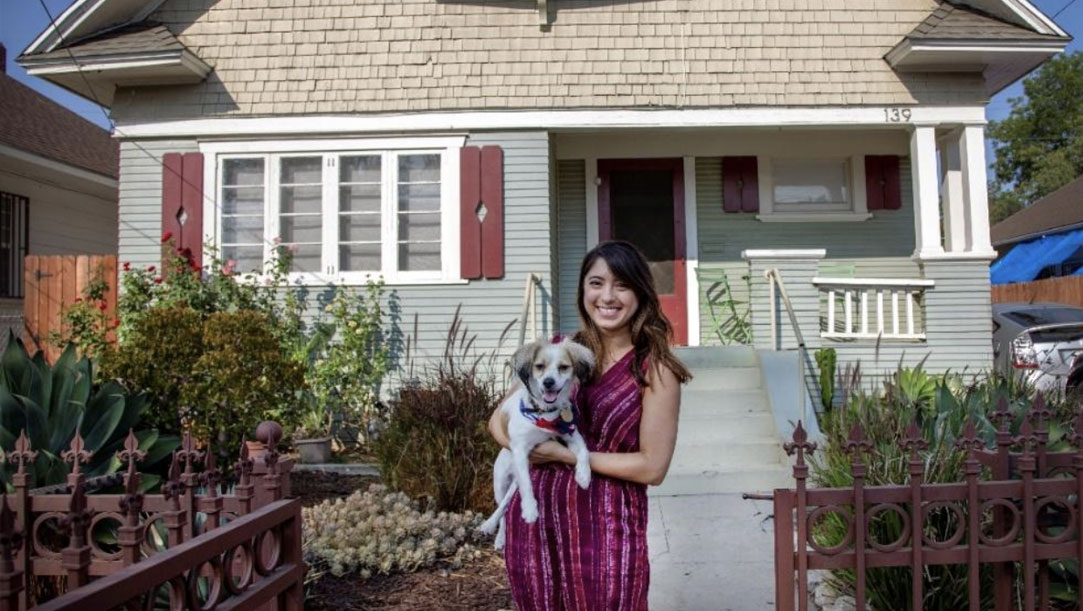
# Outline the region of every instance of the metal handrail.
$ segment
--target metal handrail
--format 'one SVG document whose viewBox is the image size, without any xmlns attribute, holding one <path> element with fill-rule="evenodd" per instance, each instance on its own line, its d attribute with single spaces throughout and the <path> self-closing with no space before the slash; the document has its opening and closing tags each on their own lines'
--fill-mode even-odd
<svg viewBox="0 0 1083 611">
<path fill-rule="evenodd" d="M 537 318 L 535 300 L 536 302 L 536 287 L 541 284 L 541 276 L 535 273 L 531 272 L 527 274 L 524 292 L 523 303 L 519 320 L 520 324 L 519 339 L 517 347 L 523 346 L 526 341 L 526 327 L 528 314 L 530 319 L 531 329 L 533 338 L 537 339 Z"/>
<path fill-rule="evenodd" d="M 776 288 L 786 311 L 798 345 L 799 357 L 799 374 L 813 404 L 819 399 L 820 393 L 818 386 L 818 381 L 809 379 L 805 372 L 807 366 L 809 371 L 815 371 L 809 352 L 783 281 L 780 271 L 776 268 L 769 268 L 764 273 L 769 290 L 770 323 L 772 350 L 778 350 L 781 346 L 781 339 L 778 332 L 776 320 Z M 801 409 L 802 421 L 807 422 L 807 402 L 803 401 Z"/>
</svg>

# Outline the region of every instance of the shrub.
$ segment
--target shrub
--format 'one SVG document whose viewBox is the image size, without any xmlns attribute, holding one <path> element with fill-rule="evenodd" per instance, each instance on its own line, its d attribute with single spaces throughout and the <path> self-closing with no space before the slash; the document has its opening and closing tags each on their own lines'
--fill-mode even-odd
<svg viewBox="0 0 1083 611">
<path fill-rule="evenodd" d="M 493 507 L 491 466 L 499 449 L 488 434 L 487 421 L 502 394 L 493 372 L 496 352 L 479 354 L 472 352 L 475 337 L 469 337 L 457 311 L 447 336 L 443 357 L 437 364 L 425 368 L 420 378 L 403 386 L 391 400 L 386 428 L 380 432 L 373 445 L 385 481 L 393 488 L 414 497 L 431 496 L 439 509 L 451 511 L 470 509 L 486 511 Z"/>
<path fill-rule="evenodd" d="M 865 457 L 876 456 L 875 460 L 866 460 L 868 486 L 909 484 L 908 455 L 901 447 L 911 423 L 917 422 L 921 436 L 930 446 L 921 453 L 925 466 L 924 481 L 930 483 L 963 481 L 965 454 L 954 447 L 969 418 L 974 421 L 979 438 L 990 448 L 995 448 L 995 429 L 988 417 L 1003 398 L 1014 417 L 1013 431 L 1017 433 L 1033 397 L 1029 388 L 990 374 L 969 383 L 960 375 L 931 376 L 919 368 L 901 369 L 884 382 L 883 392 L 854 391 L 843 406 L 825 415 L 821 423 L 826 443 L 810 458 L 812 486 L 852 488 L 851 459 L 844 449 L 854 424 L 860 423 L 873 448 Z M 967 570 L 965 565 L 927 566 L 923 573 L 924 609 L 950 611 L 967 606 Z M 909 609 L 912 572 L 906 568 L 881 568 L 867 571 L 867 593 L 873 609 Z M 883 512 L 869 524 L 869 537 L 881 542 L 896 541 L 902 534 L 902 524 L 892 512 Z M 833 513 L 813 526 L 813 536 L 824 545 L 833 545 L 842 540 L 847 526 Z M 956 528 L 955 515 L 946 510 L 932 516 L 926 526 L 929 536 L 944 541 Z M 857 577 L 852 570 L 833 571 L 830 579 L 839 591 L 852 592 Z M 1069 405 L 1053 404 L 1052 440 L 1073 415 Z M 990 592 L 991 573 L 984 570 L 982 592 Z M 992 602 L 983 598 L 982 609 Z"/>
<path fill-rule="evenodd" d="M 366 579 L 375 573 L 410 572 L 445 559 L 453 568 L 459 568 L 463 561 L 474 558 L 480 552 L 468 541 L 484 517 L 474 513 L 421 512 L 416 503 L 402 493 L 389 492 L 384 486 L 373 484 L 366 492 L 356 491 L 345 499 L 327 500 L 313 507 L 303 509 L 303 533 L 306 561 L 310 564 L 325 567 L 336 577 L 356 570 Z"/>
<path fill-rule="evenodd" d="M 181 306 L 151 308 L 140 316 L 130 327 L 124 341 L 103 363 L 105 375 L 119 379 L 131 387 L 147 393 L 154 408 L 145 417 L 147 423 L 164 431 L 176 432 L 181 430 L 181 396 L 183 388 L 191 379 L 193 368 L 204 352 L 203 325 L 200 315 L 190 308 Z"/>
<path fill-rule="evenodd" d="M 815 360 L 819 369 L 819 381 L 821 396 L 821 402 L 822 406 L 825 411 L 830 411 L 833 407 L 835 392 L 835 372 L 837 360 L 837 356 L 836 351 L 832 348 L 818 349 L 814 354 Z"/>
<path fill-rule="evenodd" d="M 63 312 L 61 330 L 51 330 L 46 341 L 63 349 L 70 344 L 75 344 L 80 354 L 96 359 L 106 356 L 113 348 L 109 338 L 109 331 L 118 325 L 107 313 L 108 305 L 106 298 L 109 286 L 100 275 L 87 284 L 79 298 Z"/>
<path fill-rule="evenodd" d="M 52 366 L 47 363 L 42 352 L 30 357 L 22 341 L 9 332 L 8 344 L 0 361 L 0 447 L 5 452 L 11 452 L 20 433 L 25 432 L 33 450 L 39 452 L 32 471 L 31 488 L 64 482 L 70 468 L 61 458 L 62 452 L 68 450 L 77 430 L 83 437 L 85 449 L 94 453 L 82 470 L 90 477 L 114 472 L 121 464 L 114 458 L 130 431 L 139 425 L 147 403 L 146 395 L 128 392 L 114 380 L 95 386 L 93 382 L 93 364 L 85 356 L 77 357 L 74 345 L 69 345 Z M 139 430 L 136 434 L 141 449 L 148 452 L 140 467 L 152 467 L 179 446 L 179 438 L 160 434 L 155 430 Z M 4 468 L 9 475 L 16 469 L 9 459 Z M 144 480 L 146 485 L 152 485 L 155 480 L 149 477 Z"/>
<path fill-rule="evenodd" d="M 198 437 L 219 441 L 232 451 L 263 419 L 275 420 L 289 432 L 297 426 L 302 406 L 298 394 L 304 387 L 303 368 L 284 354 L 267 315 L 255 311 L 217 312 L 209 316 L 203 325 L 203 352 L 192 366 L 190 379 L 181 389 L 182 422 Z"/>
</svg>

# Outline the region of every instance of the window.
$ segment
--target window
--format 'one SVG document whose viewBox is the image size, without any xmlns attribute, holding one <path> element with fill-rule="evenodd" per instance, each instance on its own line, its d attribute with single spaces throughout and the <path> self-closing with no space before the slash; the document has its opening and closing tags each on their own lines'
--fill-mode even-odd
<svg viewBox="0 0 1083 611">
<path fill-rule="evenodd" d="M 293 251 L 291 273 L 295 281 L 316 284 L 361 280 L 367 275 L 381 275 L 389 282 L 430 282 L 458 280 L 457 197 L 457 148 L 390 150 L 305 151 L 306 142 L 297 144 L 300 151 L 264 152 L 230 152 L 226 146 L 216 160 L 219 184 L 218 239 L 223 259 L 235 261 L 238 272 L 262 271 L 274 252 L 277 243 Z M 291 143 L 277 143 L 277 148 L 286 149 Z M 341 141 L 331 141 L 333 146 L 343 146 Z"/>
<path fill-rule="evenodd" d="M 28 198 L 0 191 L 0 298 L 23 298 L 23 267 L 28 245 L 28 223 L 29 203 Z"/>
<path fill-rule="evenodd" d="M 774 212 L 802 212 L 821 211 L 842 212 L 851 211 L 848 165 L 846 160 L 774 160 L 772 164 L 772 180 Z"/>
</svg>

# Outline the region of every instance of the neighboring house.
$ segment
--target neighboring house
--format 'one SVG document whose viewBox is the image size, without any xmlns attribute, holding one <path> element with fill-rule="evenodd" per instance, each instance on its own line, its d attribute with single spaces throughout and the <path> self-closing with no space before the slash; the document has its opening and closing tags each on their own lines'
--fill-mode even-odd
<svg viewBox="0 0 1083 611">
<path fill-rule="evenodd" d="M 295 281 L 318 286 L 360 283 L 367 274 L 382 274 L 401 307 L 403 326 L 418 315 L 421 348 L 437 353 L 456 304 L 482 347 L 493 347 L 505 326 L 520 315 L 528 273 L 541 279 L 536 308 L 544 333 L 576 329 L 575 287 L 581 256 L 598 241 L 614 237 L 635 241 L 650 257 L 678 344 L 692 346 L 739 340 L 763 349 L 795 346 L 786 311 L 773 314 L 765 271 L 778 268 L 808 346 L 837 348 L 840 365 L 859 361 L 868 374 L 921 360 L 930 371 L 988 369 L 992 361 L 988 263 L 995 255 L 989 240 L 984 129 L 989 98 L 1064 48 L 1070 37 L 1026 0 L 887 0 L 862 6 L 840 0 L 787 2 L 712 0 L 570 0 L 503 2 L 480 0 L 316 0 L 296 5 L 268 0 L 77 0 L 17 60 L 32 73 L 109 106 L 121 144 L 120 257 L 135 264 L 157 264 L 164 227 L 193 249 L 210 240 L 244 268 L 262 265 L 276 238 L 298 247 Z M 717 296 L 723 279 L 732 289 L 737 305 Z"/>
<path fill-rule="evenodd" d="M 21 333 L 24 289 L 24 256 L 29 255 L 82 254 L 108 254 L 117 252 L 118 228 L 118 146 L 109 133 L 7 75 L 5 49 L 0 45 L 0 334 L 0 344 L 6 344 L 8 327 Z"/>
<path fill-rule="evenodd" d="M 1083 175 L 993 226 L 991 230 L 992 242 L 1000 257 L 991 266 L 991 279 L 993 284 L 1004 284 L 1026 282 L 1048 278 L 1083 274 Z"/>
</svg>

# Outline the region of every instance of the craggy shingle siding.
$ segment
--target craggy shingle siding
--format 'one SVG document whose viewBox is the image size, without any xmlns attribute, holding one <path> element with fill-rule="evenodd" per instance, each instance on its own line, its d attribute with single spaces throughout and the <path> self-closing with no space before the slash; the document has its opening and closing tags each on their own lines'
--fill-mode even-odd
<svg viewBox="0 0 1083 611">
<path fill-rule="evenodd" d="M 119 91 L 113 112 L 123 120 L 314 113 L 627 107 L 722 107 L 764 105 L 824 105 L 967 104 L 985 101 L 980 74 L 896 74 L 882 56 L 937 9 L 935 0 L 870 0 L 858 9 L 845 0 L 661 0 L 630 2 L 559 0 L 551 3 L 552 25 L 547 31 L 539 27 L 534 2 L 439 2 L 435 0 L 313 0 L 302 6 L 290 0 L 168 0 L 151 18 L 167 25 L 187 48 L 216 69 L 203 85 Z"/>
</svg>

